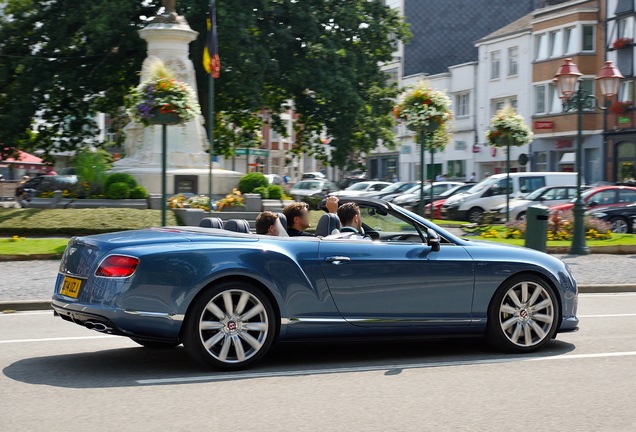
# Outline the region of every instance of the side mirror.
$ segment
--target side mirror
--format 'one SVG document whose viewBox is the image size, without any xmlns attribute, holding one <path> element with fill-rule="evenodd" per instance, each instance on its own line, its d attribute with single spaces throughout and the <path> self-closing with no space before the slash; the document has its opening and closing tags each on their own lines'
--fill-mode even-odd
<svg viewBox="0 0 636 432">
<path fill-rule="evenodd" d="M 428 236 L 427 243 L 428 246 L 431 246 L 431 250 L 434 252 L 438 252 L 441 248 L 439 235 L 434 230 L 429 228 L 427 232 Z"/>
<path fill-rule="evenodd" d="M 593 202 L 589 202 L 587 206 L 590 208 L 594 207 L 599 206 L 599 203 L 595 201 L 591 201 Z"/>
</svg>

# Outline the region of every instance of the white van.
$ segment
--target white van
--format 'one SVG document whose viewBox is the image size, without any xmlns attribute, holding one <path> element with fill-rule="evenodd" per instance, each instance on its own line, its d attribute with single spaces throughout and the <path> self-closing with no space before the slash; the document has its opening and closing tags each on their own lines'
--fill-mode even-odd
<svg viewBox="0 0 636 432">
<path fill-rule="evenodd" d="M 478 183 L 466 192 L 455 195 L 447 199 L 441 210 L 441 214 L 443 219 L 466 220 L 476 223 L 484 212 L 493 210 L 500 204 L 506 202 L 506 173 L 491 176 Z M 554 172 L 519 172 L 510 174 L 510 198 L 517 198 L 534 191 L 545 186 L 563 186 L 576 184 L 576 173 Z"/>
</svg>

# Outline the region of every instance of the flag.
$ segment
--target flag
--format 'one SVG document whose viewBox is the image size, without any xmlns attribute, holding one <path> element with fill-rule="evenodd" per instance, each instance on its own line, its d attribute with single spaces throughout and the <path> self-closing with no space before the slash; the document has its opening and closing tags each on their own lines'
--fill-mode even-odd
<svg viewBox="0 0 636 432">
<path fill-rule="evenodd" d="M 220 59 L 218 53 L 218 44 L 217 33 L 216 14 L 215 5 L 212 1 L 207 22 L 207 30 L 208 30 L 205 47 L 203 55 L 203 65 L 207 73 L 211 74 L 214 79 L 218 78 L 220 74 Z"/>
</svg>

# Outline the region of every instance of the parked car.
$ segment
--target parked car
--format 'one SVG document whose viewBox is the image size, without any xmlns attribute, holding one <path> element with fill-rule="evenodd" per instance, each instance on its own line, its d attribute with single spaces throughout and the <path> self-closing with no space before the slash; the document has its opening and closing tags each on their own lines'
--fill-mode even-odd
<svg viewBox="0 0 636 432">
<path fill-rule="evenodd" d="M 636 202 L 636 187 L 624 186 L 602 186 L 586 190 L 581 196 L 586 208 L 590 209 L 598 207 L 617 207 Z M 576 198 L 574 198 L 567 203 L 549 207 L 552 214 L 553 212 L 569 210 L 573 208 Z"/>
<path fill-rule="evenodd" d="M 405 181 L 403 182 L 398 182 L 394 183 L 379 191 L 370 193 L 364 196 L 371 198 L 375 198 L 382 199 L 389 201 L 395 197 L 418 185 L 420 183 L 417 181 Z"/>
<path fill-rule="evenodd" d="M 302 180 L 294 185 L 290 190 L 289 194 L 297 201 L 303 201 L 309 204 L 310 208 L 315 209 L 318 203 L 328 194 L 337 190 L 337 188 L 335 184 L 327 180 L 313 180 Z"/>
<path fill-rule="evenodd" d="M 343 190 L 330 193 L 330 195 L 339 197 L 344 196 L 354 197 L 357 196 L 363 196 L 367 194 L 367 193 L 381 191 L 391 185 L 391 183 L 382 181 L 366 181 L 362 182 L 355 183 Z"/>
<path fill-rule="evenodd" d="M 431 198 L 431 184 L 425 184 L 423 188 L 424 198 L 424 205 L 425 205 L 439 198 L 441 194 L 457 186 L 464 185 L 460 182 L 441 181 L 441 182 L 432 182 L 432 201 Z M 408 191 L 394 198 L 392 201 L 395 204 L 405 208 L 414 210 L 419 208 L 420 196 L 420 186 L 417 185 Z"/>
<path fill-rule="evenodd" d="M 308 172 L 302 174 L 301 179 L 319 179 L 323 180 L 327 178 L 326 177 L 323 173 L 319 172 Z"/>
<path fill-rule="evenodd" d="M 345 189 L 356 183 L 363 182 L 367 180 L 365 176 L 361 175 L 362 176 L 358 176 L 346 177 L 341 179 L 336 183 L 340 190 L 341 189 Z"/>
<path fill-rule="evenodd" d="M 471 189 L 461 194 L 448 198 L 441 210 L 442 217 L 446 219 L 465 220 L 472 222 L 478 222 L 484 212 L 492 209 L 506 201 L 507 193 L 512 198 L 520 197 L 545 186 L 571 185 L 576 183 L 576 173 L 552 172 L 518 172 L 509 174 L 511 184 L 507 185 L 508 174 L 495 174 L 474 185 Z"/>
<path fill-rule="evenodd" d="M 565 203 L 576 197 L 577 190 L 577 186 L 546 186 L 535 191 L 521 198 L 517 198 L 509 200 L 509 220 L 525 220 L 526 211 L 529 206 L 538 205 L 550 206 Z M 497 221 L 505 220 L 506 214 L 506 204 L 505 202 L 490 210 L 498 212 Z M 583 190 L 589 189 L 589 186 L 582 186 Z"/>
<path fill-rule="evenodd" d="M 438 196 L 439 199 L 434 200 L 433 203 L 429 203 L 424 206 L 424 216 L 428 217 L 430 214 L 431 204 L 433 207 L 433 219 L 441 219 L 441 208 L 446 201 L 446 199 L 457 194 L 462 193 L 470 189 L 475 183 L 466 183 L 450 189 L 444 192 Z"/>
<path fill-rule="evenodd" d="M 209 367 L 227 370 L 245 368 L 260 360 L 277 341 L 302 341 L 336 339 L 408 338 L 439 335 L 482 335 L 494 346 L 506 352 L 529 353 L 544 347 L 559 333 L 577 330 L 577 285 L 565 262 L 539 251 L 461 239 L 420 216 L 379 199 L 352 198 L 360 206 L 364 232 L 375 240 L 342 238 L 350 234 L 325 231 L 322 237 L 279 237 L 235 232 L 224 229 L 185 226 L 131 231 L 72 238 L 62 257 L 52 299 L 52 307 L 60 318 L 98 332 L 128 337 L 142 346 L 170 348 L 182 344 L 189 356 Z M 316 227 L 317 234 L 324 220 L 331 221 L 334 214 L 325 214 Z M 248 225 L 246 221 L 231 228 Z"/>
<path fill-rule="evenodd" d="M 284 182 L 283 177 L 277 174 L 267 174 L 263 175 L 268 179 L 270 185 L 274 185 L 283 186 Z"/>
<path fill-rule="evenodd" d="M 628 233 L 633 234 L 635 231 L 634 226 L 636 223 L 636 202 L 625 206 L 614 207 L 596 208 L 588 213 L 594 217 L 610 223 L 612 232 L 621 234 Z"/>
<path fill-rule="evenodd" d="M 50 192 L 58 190 L 71 190 L 77 185 L 78 179 L 76 175 L 44 175 L 31 178 L 21 185 L 24 190 L 32 196 L 36 195 L 40 192 Z"/>
</svg>

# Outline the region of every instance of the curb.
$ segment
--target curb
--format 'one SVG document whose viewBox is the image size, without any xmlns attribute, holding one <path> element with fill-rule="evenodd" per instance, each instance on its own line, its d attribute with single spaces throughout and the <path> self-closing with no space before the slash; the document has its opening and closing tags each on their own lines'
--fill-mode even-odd
<svg viewBox="0 0 636 432">
<path fill-rule="evenodd" d="M 10 313 L 18 311 L 52 310 L 51 304 L 51 300 L 17 300 L 15 301 L 0 301 L 0 314 L 5 313 Z M 615 293 L 636 292 L 636 284 L 616 284 L 612 285 L 588 284 L 578 285 L 579 293 L 587 294 L 592 293 Z"/>
</svg>

